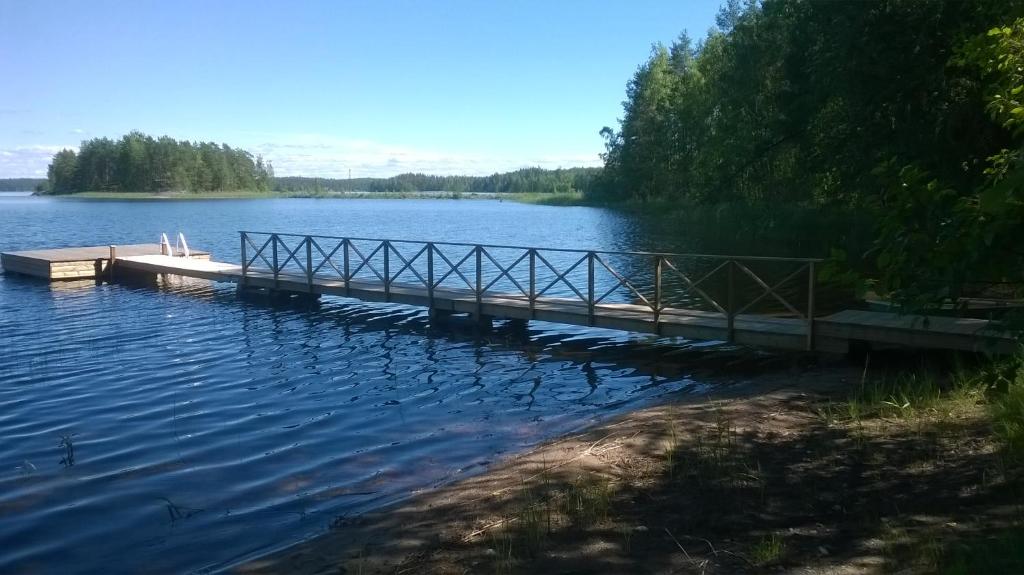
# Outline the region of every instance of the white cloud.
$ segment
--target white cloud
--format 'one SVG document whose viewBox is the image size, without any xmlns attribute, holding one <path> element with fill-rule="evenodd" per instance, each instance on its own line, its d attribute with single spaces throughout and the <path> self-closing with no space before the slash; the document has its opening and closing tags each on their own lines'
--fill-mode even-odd
<svg viewBox="0 0 1024 575">
<path fill-rule="evenodd" d="M 250 151 L 261 154 L 273 163 L 277 175 L 285 176 L 296 175 L 345 178 L 351 172 L 352 177 L 386 177 L 401 173 L 414 172 L 439 175 L 484 175 L 527 167 L 562 168 L 582 166 L 600 166 L 600 160 L 597 154 L 576 153 L 545 155 L 496 156 L 491 154 L 429 150 L 357 139 L 347 139 L 315 134 L 296 134 L 276 137 L 269 141 L 249 147 Z"/>
<path fill-rule="evenodd" d="M 265 135 L 250 140 L 262 143 L 239 146 L 272 161 L 277 176 L 311 176 L 345 178 L 351 173 L 352 177 L 387 177 L 402 173 L 415 172 L 438 175 L 486 175 L 528 167 L 538 167 L 550 169 L 601 165 L 598 155 L 583 153 L 502 155 L 480 153 L 428 150 L 357 139 L 346 139 L 316 134 L 293 134 L 289 135 Z M 78 145 L 33 145 L 0 149 L 0 177 L 44 177 L 53 155 L 64 148 L 77 149 Z"/>
<path fill-rule="evenodd" d="M 0 149 L 0 177 L 45 177 L 48 166 L 54 154 L 64 148 L 76 149 L 76 146 L 44 145 L 34 145 L 30 146 L 20 146 L 12 148 Z"/>
</svg>

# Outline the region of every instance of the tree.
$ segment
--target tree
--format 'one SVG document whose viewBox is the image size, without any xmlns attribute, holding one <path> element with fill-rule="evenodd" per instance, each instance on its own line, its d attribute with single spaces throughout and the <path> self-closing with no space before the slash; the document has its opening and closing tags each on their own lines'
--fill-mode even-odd
<svg viewBox="0 0 1024 575">
<path fill-rule="evenodd" d="M 67 149 L 63 149 L 55 154 L 54 158 L 48 169 L 48 180 L 50 190 L 54 193 L 68 193 L 74 189 L 77 164 L 77 157 L 74 151 Z"/>
<path fill-rule="evenodd" d="M 64 150 L 55 156 L 49 171 L 49 184 L 54 193 L 68 193 L 88 191 L 145 192 L 174 190 L 198 192 L 217 190 L 267 190 L 273 177 L 272 166 L 256 160 L 249 152 L 222 144 L 179 141 L 166 136 L 156 139 L 134 130 L 116 142 L 107 138 L 97 138 L 82 142 L 77 157 L 72 151 Z"/>
<path fill-rule="evenodd" d="M 1024 229 L 1024 73 L 1024 19 L 1018 19 L 1010 25 L 997 27 L 966 43 L 956 61 L 957 65 L 980 72 L 987 95 L 987 109 L 993 121 L 1005 131 L 1011 143 L 987 159 L 981 184 L 965 190 L 950 184 L 913 164 L 897 169 L 891 163 L 880 172 L 893 178 L 879 205 L 880 233 L 877 243 L 881 289 L 908 308 L 920 309 L 956 300 L 962 296 L 989 293 L 1018 296 L 1024 292 L 1024 249 L 1021 245 Z"/>
</svg>

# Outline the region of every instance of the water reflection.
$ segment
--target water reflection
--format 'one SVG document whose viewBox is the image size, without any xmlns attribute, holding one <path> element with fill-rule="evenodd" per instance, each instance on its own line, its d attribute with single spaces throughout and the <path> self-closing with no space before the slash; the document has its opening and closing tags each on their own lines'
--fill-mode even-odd
<svg viewBox="0 0 1024 575">
<path fill-rule="evenodd" d="M 124 571 L 185 572 L 217 567 L 324 529 L 339 515 L 360 513 L 428 487 L 476 473 L 504 455 L 668 394 L 700 392 L 712 362 L 697 344 L 679 345 L 609 331 L 535 323 L 527 330 L 499 322 L 492 332 L 433 327 L 423 310 L 326 298 L 317 306 L 238 298 L 233 288 L 190 279 L 135 285 L 57 284 L 0 275 L 0 511 L 0 572 L 104 571 L 115 562 Z M 632 225 L 621 216 L 599 210 L 538 208 L 486 202 L 255 202 L 104 204 L 29 199 L 6 201 L 0 213 L 0 250 L 37 247 L 42 238 L 54 245 L 108 244 L 108 230 L 118 230 L 118 243 L 148 241 L 158 231 L 184 230 L 194 243 L 228 259 L 237 256 L 237 229 L 264 227 L 268 212 L 276 214 L 275 228 L 350 235 L 405 236 L 409 222 L 424 222 L 419 234 L 427 238 L 617 249 Z M 74 439 L 75 465 L 61 465 L 63 436 Z"/>
</svg>

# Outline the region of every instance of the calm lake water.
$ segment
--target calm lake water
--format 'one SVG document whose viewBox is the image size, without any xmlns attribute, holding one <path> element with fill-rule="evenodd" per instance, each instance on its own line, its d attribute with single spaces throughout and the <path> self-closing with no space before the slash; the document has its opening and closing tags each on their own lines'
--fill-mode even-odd
<svg viewBox="0 0 1024 575">
<path fill-rule="evenodd" d="M 50 283 L 9 275 L 0 275 L 0 573 L 130 572 L 207 572 L 323 532 L 337 516 L 358 513 L 484 469 L 488 464 L 544 440 L 669 395 L 701 392 L 707 383 L 694 380 L 691 364 L 644 338 L 612 332 L 534 323 L 525 338 L 501 327 L 480 339 L 469 332 L 433 330 L 422 309 L 327 298 L 313 310 L 237 299 L 232 285 L 197 282 L 162 288 Z M 535 206 L 484 200 L 330 200 L 74 201 L 4 195 L 0 197 L 0 250 L 155 242 L 160 233 L 184 232 L 193 245 L 213 252 L 217 260 L 238 261 L 238 229 L 605 249 L 674 248 L 667 236 L 640 235 L 637 221 L 602 209 Z M 63 442 L 73 444 L 73 464 Z"/>
</svg>

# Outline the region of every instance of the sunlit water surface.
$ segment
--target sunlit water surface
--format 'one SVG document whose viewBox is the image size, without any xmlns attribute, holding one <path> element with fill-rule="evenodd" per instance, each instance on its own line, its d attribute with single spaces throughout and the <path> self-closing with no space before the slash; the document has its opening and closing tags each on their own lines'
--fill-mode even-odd
<svg viewBox="0 0 1024 575">
<path fill-rule="evenodd" d="M 667 367 L 664 348 L 637 337 L 608 331 L 533 323 L 525 336 L 502 326 L 480 338 L 467 330 L 434 331 L 422 309 L 327 298 L 315 308 L 238 299 L 232 286 L 195 281 L 154 288 L 89 283 L 59 284 L 0 274 L 0 573 L 135 572 L 200 572 L 218 569 L 323 531 L 336 517 L 360 512 L 484 469 L 488 464 L 543 441 L 665 396 L 703 390 L 683 366 Z M 0 196 L 0 250 L 154 242 L 160 232 L 184 232 L 193 244 L 212 251 L 217 260 L 238 261 L 238 229 L 270 230 L 343 235 L 609 249 L 647 248 L 660 240 L 639 234 L 635 223 L 616 213 L 591 208 L 552 208 L 491 201 L 288 200 L 107 202 L 44 199 Z"/>
</svg>

